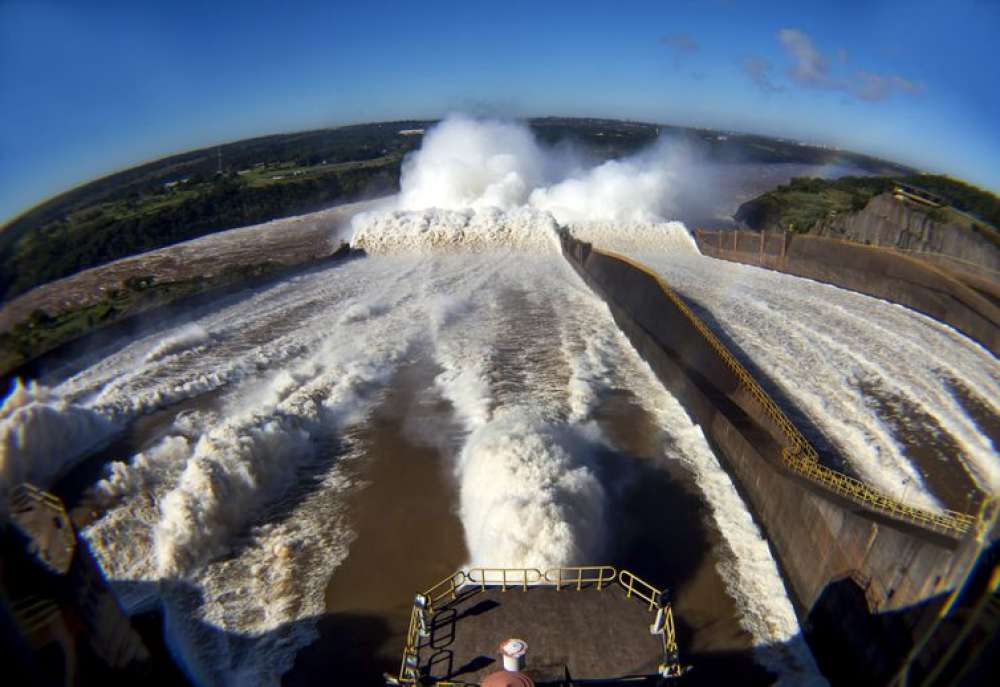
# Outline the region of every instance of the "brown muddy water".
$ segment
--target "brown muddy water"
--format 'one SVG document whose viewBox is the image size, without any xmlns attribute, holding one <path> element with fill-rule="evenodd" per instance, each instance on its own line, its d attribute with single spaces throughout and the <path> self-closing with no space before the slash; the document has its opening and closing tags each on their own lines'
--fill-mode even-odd
<svg viewBox="0 0 1000 687">
<path fill-rule="evenodd" d="M 319 639 L 300 653 L 293 668 L 282 680 L 287 687 L 314 684 L 321 676 L 346 685 L 382 685 L 381 673 L 398 671 L 414 595 L 464 566 L 468 559 L 462 524 L 457 515 L 458 491 L 453 465 L 462 444 L 462 429 L 453 422 L 451 406 L 432 390 L 436 367 L 424 359 L 399 371 L 369 423 L 355 438 L 364 445 L 364 456 L 351 467 L 361 485 L 348 499 L 348 519 L 356 535 L 347 558 L 330 577 L 326 594 L 327 613 L 319 622 Z M 605 560 L 592 562 L 629 569 L 652 583 L 671 590 L 683 656 L 698 665 L 699 677 L 740 678 L 745 684 L 769 684 L 771 678 L 752 661 L 750 636 L 740 627 L 738 611 L 716 566 L 720 535 L 710 523 L 706 508 L 686 468 L 663 458 L 664 433 L 628 392 L 607 393 L 593 415 L 612 447 L 597 459 L 611 501 L 609 545 Z M 510 628 L 530 640 L 532 628 Z M 587 632 L 586 626 L 567 630 Z"/>
</svg>

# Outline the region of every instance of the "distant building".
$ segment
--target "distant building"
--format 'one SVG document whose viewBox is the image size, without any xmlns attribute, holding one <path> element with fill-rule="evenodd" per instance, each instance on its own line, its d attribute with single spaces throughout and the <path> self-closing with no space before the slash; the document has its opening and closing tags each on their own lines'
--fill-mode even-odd
<svg viewBox="0 0 1000 687">
<path fill-rule="evenodd" d="M 401 135 L 408 136 L 423 135 L 425 131 L 424 129 L 405 129 L 397 132 Z"/>
</svg>

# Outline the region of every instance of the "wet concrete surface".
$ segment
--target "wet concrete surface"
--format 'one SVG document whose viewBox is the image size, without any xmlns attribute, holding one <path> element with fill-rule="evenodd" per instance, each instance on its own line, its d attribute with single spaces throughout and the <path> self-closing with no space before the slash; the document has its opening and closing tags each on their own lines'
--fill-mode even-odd
<svg viewBox="0 0 1000 687">
<path fill-rule="evenodd" d="M 425 673 L 437 679 L 457 679 L 477 683 L 502 666 L 497 650 L 502 641 L 514 637 L 525 640 L 529 648 L 524 672 L 538 683 L 561 681 L 568 675 L 581 680 L 654 674 L 663 654 L 663 641 L 661 635 L 651 635 L 648 628 L 654 617 L 647 604 L 634 597 L 629 599 L 618 584 L 599 589 L 591 585 L 578 591 L 574 588 L 530 587 L 526 590 L 466 588 L 457 599 L 441 608 L 432 620 L 430 637 L 422 641 L 420 650 L 421 666 Z"/>
</svg>

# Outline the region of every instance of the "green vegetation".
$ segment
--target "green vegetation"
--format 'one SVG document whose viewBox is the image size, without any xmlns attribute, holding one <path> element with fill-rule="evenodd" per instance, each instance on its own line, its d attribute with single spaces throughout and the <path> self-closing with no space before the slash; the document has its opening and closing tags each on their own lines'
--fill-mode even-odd
<svg viewBox="0 0 1000 687">
<path fill-rule="evenodd" d="M 170 190 L 156 189 L 142 195 L 105 203 L 69 214 L 24 235 L 4 261 L 5 286 L 8 297 L 24 292 L 34 286 L 119 258 L 197 237 L 214 231 L 266 221 L 278 217 L 301 213 L 347 198 L 355 198 L 369 190 L 389 191 L 398 185 L 399 157 L 380 158 L 379 163 L 350 166 L 328 165 L 322 170 L 299 176 L 260 173 L 244 178 L 236 174 L 223 174 L 209 180 L 191 180 Z M 266 167 L 266 173 L 279 171 Z"/>
<path fill-rule="evenodd" d="M 25 363 L 66 343 L 109 325 L 150 309 L 171 303 L 180 299 L 232 284 L 243 284 L 250 280 L 269 276 L 283 268 L 280 264 L 267 260 L 256 263 L 228 266 L 212 279 L 198 278 L 158 283 L 152 275 L 138 275 L 127 278 L 115 288 L 110 289 L 103 298 L 93 304 L 53 315 L 41 309 L 35 310 L 27 320 L 16 325 L 10 330 L 0 334 L 0 375 L 6 375 Z"/>
<path fill-rule="evenodd" d="M 797 178 L 742 205 L 737 212 L 736 219 L 754 229 L 777 229 L 799 233 L 807 233 L 821 220 L 844 213 L 861 211 L 874 196 L 891 190 L 898 183 L 920 187 L 946 199 L 952 207 L 925 210 L 927 215 L 936 221 L 952 223 L 980 233 L 1000 246 L 1000 235 L 995 228 L 1000 222 L 1000 198 L 974 187 L 946 177 L 931 175 L 909 175 L 896 177 L 844 177 L 833 180 L 809 178 Z"/>
<path fill-rule="evenodd" d="M 251 139 L 176 155 L 104 177 L 57 196 L 18 217 L 0 230 L 0 303 L 38 285 L 127 256 L 223 230 L 310 211 L 366 196 L 397 191 L 402 159 L 420 144 L 421 136 L 399 132 L 429 127 L 433 122 L 407 121 L 353 126 Z M 684 140 L 710 160 L 752 162 L 848 163 L 882 173 L 904 173 L 904 169 L 873 158 L 762 137 L 602 119 L 541 118 L 528 122 L 539 139 L 548 146 L 569 143 L 596 161 L 635 153 L 654 142 L 661 133 Z"/>
<path fill-rule="evenodd" d="M 864 208 L 874 196 L 891 189 L 894 183 L 892 179 L 883 177 L 844 177 L 834 180 L 825 180 L 813 178 L 797 178 L 742 205 L 737 211 L 736 220 L 756 229 L 778 229 L 806 234 L 818 221 L 846 212 L 856 212 Z"/>
<path fill-rule="evenodd" d="M 117 259 L 214 232 L 306 212 L 373 194 L 388 193 L 397 189 L 402 156 L 419 145 L 420 136 L 399 134 L 400 130 L 424 127 L 424 121 L 369 125 L 253 139 L 174 156 L 100 179 L 58 196 L 15 219 L 0 231 L 0 298 L 5 301 L 33 287 Z"/>
<path fill-rule="evenodd" d="M 104 298 L 94 304 L 74 310 L 51 315 L 43 310 L 34 311 L 28 321 L 19 323 L 9 331 L 0 334 L 0 374 L 6 374 L 28 361 L 63 344 L 126 317 L 171 300 L 196 293 L 204 289 L 204 280 L 194 280 L 154 285 L 151 276 L 146 283 L 133 280 L 119 288 L 110 290 Z"/>
</svg>

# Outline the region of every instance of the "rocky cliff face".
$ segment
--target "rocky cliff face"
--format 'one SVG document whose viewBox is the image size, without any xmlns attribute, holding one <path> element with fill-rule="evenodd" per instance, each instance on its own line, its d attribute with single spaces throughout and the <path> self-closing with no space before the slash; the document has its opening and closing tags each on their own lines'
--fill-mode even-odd
<svg viewBox="0 0 1000 687">
<path fill-rule="evenodd" d="M 904 250 L 939 254 L 1000 272 L 1000 249 L 983 235 L 955 223 L 935 221 L 928 212 L 907 202 L 896 200 L 890 192 L 875 196 L 860 212 L 842 214 L 821 220 L 809 230 L 810 234 L 846 239 L 867 244 L 891 247 Z"/>
</svg>

